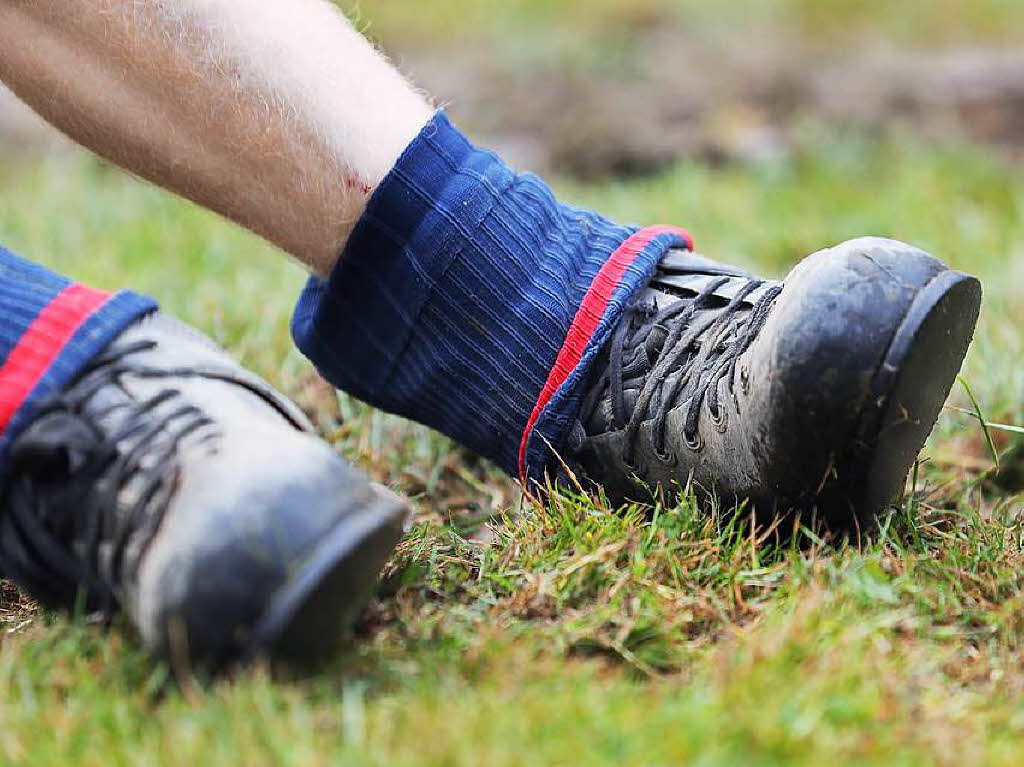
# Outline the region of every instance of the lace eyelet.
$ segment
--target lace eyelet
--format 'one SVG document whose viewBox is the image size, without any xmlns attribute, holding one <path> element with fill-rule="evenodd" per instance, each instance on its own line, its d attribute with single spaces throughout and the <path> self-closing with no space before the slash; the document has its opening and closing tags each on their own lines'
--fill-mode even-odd
<svg viewBox="0 0 1024 767">
<path fill-rule="evenodd" d="M 676 455 L 669 453 L 663 452 L 656 447 L 654 447 L 653 452 L 656 458 L 662 463 L 672 467 L 677 465 L 678 459 Z"/>
<path fill-rule="evenodd" d="M 718 432 L 723 433 L 726 431 L 728 423 L 728 411 L 721 401 L 718 403 L 717 413 L 711 408 L 710 404 L 707 404 L 707 409 L 710 417 L 710 421 Z"/>
<path fill-rule="evenodd" d="M 698 452 L 704 448 L 704 441 L 699 429 L 692 437 L 685 432 L 684 429 L 683 434 L 684 441 L 687 447 L 694 452 Z"/>
<path fill-rule="evenodd" d="M 739 372 L 741 391 L 744 395 L 748 395 L 750 392 L 750 375 L 749 368 L 745 365 L 740 368 Z"/>
</svg>

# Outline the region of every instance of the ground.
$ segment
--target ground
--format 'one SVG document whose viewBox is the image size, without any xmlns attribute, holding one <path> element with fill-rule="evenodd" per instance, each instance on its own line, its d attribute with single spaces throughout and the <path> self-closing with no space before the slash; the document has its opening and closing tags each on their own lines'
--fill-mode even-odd
<svg viewBox="0 0 1024 767">
<path fill-rule="evenodd" d="M 320 382 L 290 343 L 286 320 L 304 274 L 258 239 L 75 151 L 0 151 L 0 242 L 109 290 L 131 285 L 204 330 L 302 404 L 342 454 L 414 500 L 417 524 L 392 558 L 381 586 L 343 654 L 312 677 L 261 667 L 210 680 L 149 660 L 123 622 L 106 631 L 87 618 L 40 611 L 10 587 L 0 592 L 0 761 L 45 764 L 678 764 L 1019 764 L 1024 749 L 1024 437 L 962 413 L 977 408 L 993 423 L 1024 424 L 1024 187 L 1012 109 L 985 107 L 981 115 L 1000 130 L 978 133 L 979 114 L 950 98 L 948 122 L 912 109 L 900 119 L 846 119 L 806 94 L 786 109 L 765 114 L 765 91 L 736 90 L 722 109 L 765 140 L 766 151 L 708 152 L 699 148 L 723 129 L 714 113 L 665 125 L 700 124 L 697 143 L 668 144 L 666 160 L 624 164 L 600 159 L 622 155 L 611 129 L 596 162 L 560 161 L 557 139 L 524 126 L 502 136 L 487 105 L 544 69 L 570 72 L 564 86 L 631 70 L 630 38 L 667 28 L 721 42 L 722 50 L 787 48 L 786 40 L 804 41 L 785 71 L 802 71 L 824 49 L 834 71 L 855 72 L 871 51 L 896 50 L 928 62 L 984 53 L 986 83 L 998 82 L 997 49 L 1024 43 L 1024 9 L 1014 2 L 933 2 L 923 14 L 884 2 L 687 3 L 654 0 L 626 3 L 441 2 L 420 21 L 413 0 L 381 0 L 349 10 L 411 72 L 421 60 L 441 90 L 458 77 L 436 73 L 440 37 L 476 57 L 494 43 L 493 78 L 452 106 L 469 122 L 549 169 L 562 196 L 627 221 L 684 223 L 705 253 L 775 275 L 820 246 L 869 232 L 910 240 L 982 278 L 987 294 L 978 333 L 962 376 L 899 506 L 857 541 L 821 540 L 808 531 L 781 550 L 723 513 L 692 504 L 612 510 L 599 498 L 564 493 L 541 506 L 521 499 L 513 483 L 437 435 L 339 396 Z M 612 62 L 587 50 L 610 36 L 621 43 Z"/>
</svg>

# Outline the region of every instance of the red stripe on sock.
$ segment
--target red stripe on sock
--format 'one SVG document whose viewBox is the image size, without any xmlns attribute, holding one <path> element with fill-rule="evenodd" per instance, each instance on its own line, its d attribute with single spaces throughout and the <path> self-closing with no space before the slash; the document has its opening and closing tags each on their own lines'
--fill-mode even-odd
<svg viewBox="0 0 1024 767">
<path fill-rule="evenodd" d="M 69 286 L 57 295 L 39 314 L 0 367 L 0 434 L 6 428 L 10 420 L 82 323 L 109 299 L 110 294 L 75 283 Z"/>
<path fill-rule="evenodd" d="M 691 236 L 682 228 L 670 226 L 652 226 L 637 231 L 623 242 L 611 255 L 598 272 L 582 301 L 540 394 L 522 435 L 519 453 L 519 471 L 521 483 L 527 482 L 525 458 L 530 435 L 541 413 L 554 394 L 578 365 L 608 305 L 626 270 L 635 260 L 643 249 L 658 235 L 669 233 L 681 236 L 692 250 L 693 244 Z"/>
</svg>

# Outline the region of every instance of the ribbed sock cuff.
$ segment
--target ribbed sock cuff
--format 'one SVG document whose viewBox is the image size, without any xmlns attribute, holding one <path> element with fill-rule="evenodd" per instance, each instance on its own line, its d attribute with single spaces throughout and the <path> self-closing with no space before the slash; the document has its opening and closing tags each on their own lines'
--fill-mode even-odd
<svg viewBox="0 0 1024 767">
<path fill-rule="evenodd" d="M 40 402 L 64 389 L 92 359 L 133 321 L 157 307 L 153 300 L 128 292 L 110 294 L 76 283 L 0 248 L 0 478 L 5 473 L 7 452 L 11 442 L 30 420 Z"/>
<path fill-rule="evenodd" d="M 296 343 L 331 384 L 371 404 L 431 426 L 523 478 L 540 479 L 564 444 L 580 403 L 579 385 L 590 361 L 614 327 L 629 298 L 648 281 L 662 255 L 671 247 L 693 247 L 684 231 L 668 227 L 645 229 L 615 224 L 597 214 L 560 204 L 541 180 L 531 174 L 516 174 L 492 153 L 475 148 L 441 113 L 428 123 L 375 192 L 329 279 L 311 278 L 295 310 L 291 326 Z"/>
</svg>

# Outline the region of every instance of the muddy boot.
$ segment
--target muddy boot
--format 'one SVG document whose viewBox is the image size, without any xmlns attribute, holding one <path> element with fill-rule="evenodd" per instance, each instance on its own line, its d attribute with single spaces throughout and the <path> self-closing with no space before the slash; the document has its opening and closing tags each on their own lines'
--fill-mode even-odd
<svg viewBox="0 0 1024 767">
<path fill-rule="evenodd" d="M 764 280 L 681 250 L 670 251 L 650 285 L 638 295 L 593 368 L 573 441 L 575 456 L 586 476 L 603 485 L 614 500 L 649 498 L 648 486 L 677 490 L 691 482 L 704 495 L 713 493 L 728 505 L 750 498 L 760 514 L 797 510 L 814 513 L 832 527 L 863 525 L 900 495 L 908 471 L 934 424 L 967 351 L 979 312 L 981 289 L 978 280 L 947 268 L 932 256 L 901 242 L 863 237 L 814 254 L 796 266 L 782 283 Z"/>
<path fill-rule="evenodd" d="M 126 610 L 148 648 L 181 661 L 214 662 L 265 652 L 306 659 L 330 650 L 370 593 L 380 569 L 402 533 L 406 509 L 395 495 L 370 483 L 315 436 L 301 412 L 261 380 L 240 368 L 202 335 L 157 312 L 132 323 L 57 396 L 41 404 L 13 443 L 0 512 L 0 563 L 5 574 L 47 605 L 70 608 L 78 603 L 93 611 Z"/>
</svg>

